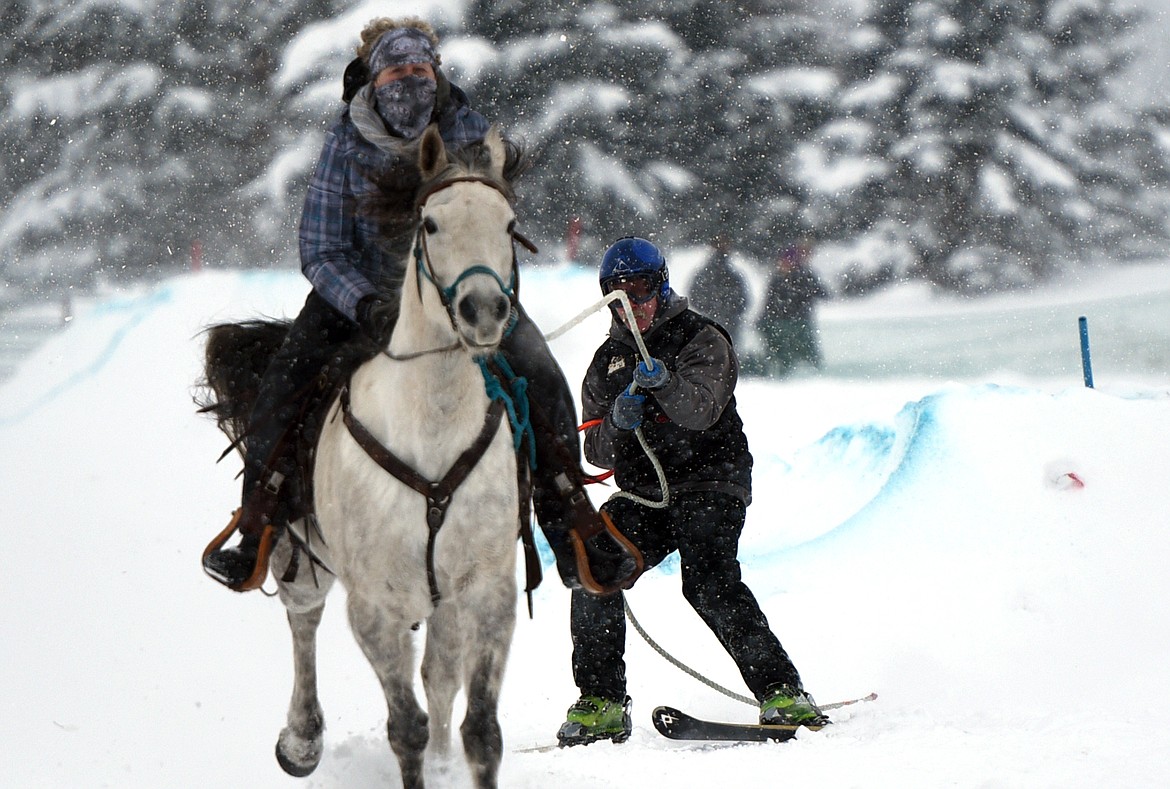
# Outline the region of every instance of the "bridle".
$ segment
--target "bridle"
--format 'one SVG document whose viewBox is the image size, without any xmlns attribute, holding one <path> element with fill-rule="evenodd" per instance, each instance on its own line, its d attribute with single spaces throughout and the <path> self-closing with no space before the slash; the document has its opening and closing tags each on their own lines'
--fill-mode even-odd
<svg viewBox="0 0 1170 789">
<path fill-rule="evenodd" d="M 486 275 L 493 278 L 511 305 L 511 318 L 505 333 L 511 332 L 518 318 L 518 293 L 519 283 L 516 242 L 534 254 L 539 249 L 513 226 L 507 230 L 512 239 L 512 256 L 510 277 L 507 283 L 496 271 L 479 263 L 465 269 L 446 287 L 436 278 L 427 243 L 427 220 L 423 218 L 422 211 L 427 201 L 435 194 L 458 183 L 479 183 L 493 188 L 507 199 L 507 193 L 495 180 L 479 176 L 461 176 L 438 182 L 420 194 L 416 200 L 415 210 L 417 225 L 412 251 L 416 269 L 416 287 L 418 299 L 422 300 L 422 288 L 424 280 L 434 287 L 446 312 L 453 331 L 458 335 L 453 300 L 459 284 L 471 276 Z M 384 354 L 393 360 L 406 361 L 431 354 L 457 350 L 461 343 L 457 340 L 449 345 L 407 354 L 391 354 L 388 349 L 383 349 Z"/>
</svg>

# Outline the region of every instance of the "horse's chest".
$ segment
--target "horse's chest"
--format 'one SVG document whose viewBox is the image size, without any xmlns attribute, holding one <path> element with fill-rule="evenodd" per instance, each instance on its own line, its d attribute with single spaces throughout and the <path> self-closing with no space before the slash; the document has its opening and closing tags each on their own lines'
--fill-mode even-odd
<svg viewBox="0 0 1170 789">
<path fill-rule="evenodd" d="M 375 463 L 341 426 L 322 435 L 319 451 L 316 493 L 318 514 L 339 570 L 344 575 L 367 579 L 376 576 L 405 578 L 421 574 L 431 537 L 428 513 L 437 504 Z M 502 424 L 477 461 L 442 506 L 442 518 L 433 546 L 438 563 L 455 576 L 466 576 L 476 562 L 513 561 L 518 508 L 515 459 L 510 432 Z M 428 481 L 439 483 L 476 439 L 483 421 L 472 430 L 439 430 L 437 424 L 417 418 L 399 422 L 402 429 L 384 441 L 386 447 Z"/>
</svg>

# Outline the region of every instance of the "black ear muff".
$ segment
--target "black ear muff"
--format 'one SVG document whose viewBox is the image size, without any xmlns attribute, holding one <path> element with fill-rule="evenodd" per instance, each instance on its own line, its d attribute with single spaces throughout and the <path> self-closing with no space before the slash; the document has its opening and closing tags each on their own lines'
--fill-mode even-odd
<svg viewBox="0 0 1170 789">
<path fill-rule="evenodd" d="M 343 76 L 343 90 L 342 99 L 345 103 L 349 103 L 360 89 L 372 79 L 367 65 L 363 59 L 359 57 L 348 63 Z"/>
</svg>

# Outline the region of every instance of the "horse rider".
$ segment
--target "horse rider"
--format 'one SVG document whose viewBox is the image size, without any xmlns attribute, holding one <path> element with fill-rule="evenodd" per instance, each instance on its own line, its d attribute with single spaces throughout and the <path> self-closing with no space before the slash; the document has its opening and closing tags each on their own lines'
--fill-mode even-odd
<svg viewBox="0 0 1170 789">
<path fill-rule="evenodd" d="M 329 129 L 307 193 L 299 229 L 301 268 L 313 289 L 263 375 L 243 442 L 244 465 L 241 506 L 202 557 L 204 569 L 211 577 L 238 592 L 258 588 L 266 579 L 269 551 L 288 521 L 306 512 L 306 482 L 298 479 L 298 455 L 316 432 L 338 384 L 387 344 L 397 317 L 399 295 L 410 238 L 400 244 L 402 250 L 388 249 L 377 222 L 357 207 L 375 188 L 371 174 L 416 164 L 418 137 L 433 122 L 447 147 L 455 150 L 483 140 L 489 123 L 471 107 L 467 95 L 442 74 L 435 31 L 424 20 L 414 17 L 399 20 L 375 18 L 362 30 L 356 58 L 345 71 L 344 110 Z M 519 320 L 500 348 L 516 375 L 526 377 L 534 424 L 537 466 L 533 474 L 533 504 L 538 520 L 556 554 L 563 581 L 571 587 L 620 581 L 636 570 L 628 556 L 596 568 L 576 562 L 570 532 L 588 536 L 586 553 L 594 553 L 614 539 L 582 490 L 583 479 L 572 394 L 540 331 L 517 305 Z M 223 547 L 237 530 L 241 536 L 237 545 Z M 607 576 L 581 579 L 582 572 Z M 536 416 L 543 415 L 547 428 L 542 430 Z"/>
<path fill-rule="evenodd" d="M 752 459 L 734 396 L 739 364 L 725 328 L 687 306 L 688 300 L 671 289 L 666 261 L 659 248 L 644 238 L 624 237 L 611 246 L 602 259 L 599 278 L 602 292 L 626 291 L 635 323 L 651 359 L 643 360 L 622 308 L 615 304 L 609 335 L 596 352 L 582 384 L 585 456 L 593 465 L 612 470 L 620 492 L 601 507 L 642 553 L 649 568 L 676 551 L 680 554 L 682 593 L 736 663 L 745 682 L 760 703 L 761 724 L 821 724 L 827 719 L 804 690 L 796 668 L 772 631 L 753 594 L 742 581 L 737 547 L 750 500 Z M 572 670 L 580 695 L 557 734 L 561 745 L 586 744 L 602 738 L 622 742 L 630 736 L 630 698 L 626 694 L 624 600 L 621 592 L 601 597 L 571 593 Z M 661 465 L 668 490 L 662 490 L 652 459 L 641 445 L 642 438 Z"/>
</svg>

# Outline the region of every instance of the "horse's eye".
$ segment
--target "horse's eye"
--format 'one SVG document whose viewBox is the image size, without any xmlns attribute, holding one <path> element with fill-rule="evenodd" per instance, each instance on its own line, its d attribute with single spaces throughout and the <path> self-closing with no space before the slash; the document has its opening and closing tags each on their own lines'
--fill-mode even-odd
<svg viewBox="0 0 1170 789">
<path fill-rule="evenodd" d="M 424 218 L 423 226 L 425 231 L 429 234 L 433 234 L 437 232 L 438 228 L 436 222 L 430 217 Z"/>
</svg>

